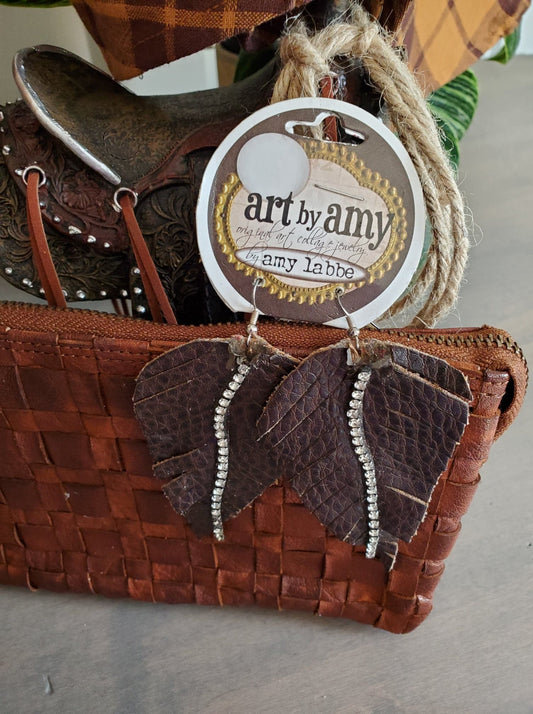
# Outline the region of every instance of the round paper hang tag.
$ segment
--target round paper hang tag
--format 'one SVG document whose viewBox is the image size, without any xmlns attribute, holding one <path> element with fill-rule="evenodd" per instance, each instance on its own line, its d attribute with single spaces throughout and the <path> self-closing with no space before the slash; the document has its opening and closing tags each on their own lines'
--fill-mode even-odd
<svg viewBox="0 0 533 714">
<path fill-rule="evenodd" d="M 216 150 L 204 173 L 197 209 L 199 247 L 205 270 L 220 297 L 234 311 L 251 311 L 254 280 L 262 277 L 262 287 L 256 291 L 256 304 L 261 313 L 281 318 L 325 323 L 344 328 L 346 324 L 343 308 L 351 315 L 354 324 L 361 327 L 380 317 L 406 290 L 418 266 L 424 242 L 425 211 L 420 183 L 415 169 L 403 145 L 381 121 L 360 108 L 336 100 L 303 98 L 277 103 L 257 111 L 235 128 Z M 342 141 L 317 140 L 305 135 L 311 127 L 321 125 L 328 116 L 334 116 L 341 129 Z M 342 308 L 336 297 L 339 286 L 343 289 Z"/>
</svg>

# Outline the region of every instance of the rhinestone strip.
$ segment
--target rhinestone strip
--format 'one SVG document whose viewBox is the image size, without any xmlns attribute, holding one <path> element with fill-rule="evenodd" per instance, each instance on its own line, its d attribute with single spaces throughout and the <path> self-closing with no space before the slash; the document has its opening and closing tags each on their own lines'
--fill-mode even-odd
<svg viewBox="0 0 533 714">
<path fill-rule="evenodd" d="M 365 437 L 363 419 L 363 403 L 364 393 L 368 384 L 372 371 L 370 367 L 363 367 L 359 372 L 355 381 L 347 414 L 353 448 L 364 473 L 367 505 L 368 538 L 366 545 L 366 558 L 375 558 L 379 539 L 379 513 L 377 501 L 377 485 L 374 461 Z"/>
<path fill-rule="evenodd" d="M 211 496 L 211 513 L 213 528 L 213 534 L 218 541 L 224 540 L 224 532 L 221 513 L 223 493 L 227 483 L 229 463 L 229 439 L 227 429 L 227 412 L 234 397 L 250 370 L 250 365 L 243 361 L 239 365 L 230 382 L 218 402 L 214 416 L 214 427 L 217 444 L 217 455 L 215 484 Z"/>
</svg>

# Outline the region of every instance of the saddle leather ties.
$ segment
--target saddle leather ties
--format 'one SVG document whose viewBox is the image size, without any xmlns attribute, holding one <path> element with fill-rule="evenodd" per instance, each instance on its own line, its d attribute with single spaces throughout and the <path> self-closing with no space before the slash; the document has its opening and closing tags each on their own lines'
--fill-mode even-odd
<svg viewBox="0 0 533 714">
<path fill-rule="evenodd" d="M 39 188 L 47 180 L 41 167 L 31 166 L 24 171 L 24 180 L 27 186 L 27 218 L 34 263 L 48 304 L 53 307 L 66 308 L 67 304 L 50 252 L 42 218 L 39 202 Z M 175 325 L 177 321 L 143 237 L 134 213 L 134 195 L 124 191 L 117 201 L 122 211 L 137 264 L 139 268 L 153 320 Z"/>
<path fill-rule="evenodd" d="M 46 179 L 42 169 L 35 167 L 28 167 L 25 173 L 25 180 L 27 184 L 27 217 L 34 264 L 48 303 L 52 307 L 66 308 L 67 304 L 50 252 L 43 224 L 39 202 L 39 188 Z"/>
<path fill-rule="evenodd" d="M 176 325 L 177 321 L 158 274 L 154 263 L 148 249 L 134 213 L 134 196 L 128 192 L 123 192 L 116 200 L 121 208 L 130 238 L 133 251 L 145 290 L 152 317 L 155 322 L 161 322 L 165 321 L 169 324 Z"/>
</svg>

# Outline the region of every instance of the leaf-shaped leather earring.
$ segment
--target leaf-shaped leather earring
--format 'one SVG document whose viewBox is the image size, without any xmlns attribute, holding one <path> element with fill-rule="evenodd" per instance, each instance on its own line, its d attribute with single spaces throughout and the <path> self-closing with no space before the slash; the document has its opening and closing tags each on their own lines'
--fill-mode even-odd
<svg viewBox="0 0 533 714">
<path fill-rule="evenodd" d="M 288 375 L 271 396 L 259 420 L 260 443 L 268 447 L 277 459 L 281 475 L 287 478 L 304 503 L 333 534 L 352 545 L 366 545 L 366 557 L 378 556 L 391 568 L 396 557 L 398 540 L 411 541 L 425 515 L 433 489 L 449 461 L 468 421 L 468 401 L 471 397 L 466 379 L 462 373 L 442 360 L 402 346 L 370 340 L 358 350 L 350 339 L 336 345 L 313 353 Z"/>
<path fill-rule="evenodd" d="M 296 363 L 293 358 L 275 349 L 257 336 L 257 320 L 259 312 L 255 306 L 255 292 L 254 288 L 254 309 L 248 328 L 248 338 L 238 336 L 230 339 L 196 340 L 162 354 L 145 366 L 138 377 L 134 397 L 134 410 L 144 432 L 153 461 L 154 476 L 167 481 L 162 489 L 175 510 L 185 517 L 198 535 L 205 535 L 211 532 L 221 541 L 224 536 L 223 522 L 238 513 L 278 478 L 275 461 L 270 453 L 257 445 L 256 423 L 271 391 Z"/>
</svg>

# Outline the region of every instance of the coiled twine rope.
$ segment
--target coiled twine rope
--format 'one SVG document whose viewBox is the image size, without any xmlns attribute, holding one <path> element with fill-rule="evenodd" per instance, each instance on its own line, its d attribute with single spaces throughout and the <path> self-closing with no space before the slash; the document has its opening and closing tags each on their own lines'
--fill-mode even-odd
<svg viewBox="0 0 533 714">
<path fill-rule="evenodd" d="M 416 311 L 411 323 L 432 326 L 449 312 L 455 304 L 467 259 L 468 242 L 463 201 L 447 156 L 442 148 L 437 127 L 417 82 L 392 45 L 389 37 L 361 6 L 353 4 L 351 10 L 351 22 L 332 23 L 314 34 L 310 34 L 303 22 L 294 23 L 282 40 L 280 49 L 283 66 L 274 89 L 272 102 L 301 97 L 314 97 L 319 95 L 321 81 L 334 75 L 330 64 L 335 57 L 358 58 L 366 70 L 372 84 L 380 93 L 387 106 L 389 123 L 408 152 L 420 178 L 428 216 L 433 235 L 426 262 L 417 279 L 408 292 L 392 306 L 388 317 Z"/>
</svg>

